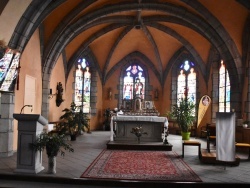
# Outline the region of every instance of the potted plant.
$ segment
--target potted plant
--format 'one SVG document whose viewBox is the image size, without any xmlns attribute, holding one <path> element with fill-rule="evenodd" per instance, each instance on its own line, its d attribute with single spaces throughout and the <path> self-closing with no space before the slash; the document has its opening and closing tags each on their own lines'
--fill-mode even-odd
<svg viewBox="0 0 250 188">
<path fill-rule="evenodd" d="M 74 150 L 71 146 L 71 144 L 67 143 L 66 138 L 65 140 L 65 135 L 63 135 L 55 134 L 51 133 L 44 132 L 40 134 L 32 145 L 33 149 L 40 152 L 46 149 L 46 151 L 48 158 L 48 173 L 56 173 L 56 157 L 59 152 L 63 157 L 65 155 L 65 151 L 74 152 Z"/>
<path fill-rule="evenodd" d="M 77 110 L 78 106 L 76 106 L 74 102 L 72 102 L 70 108 L 65 108 L 63 111 L 64 113 L 60 118 L 61 121 L 58 123 L 58 127 L 57 128 L 59 132 L 59 134 L 69 134 L 71 137 L 71 141 L 76 140 L 76 136 L 82 132 L 80 131 L 85 131 L 85 128 L 89 129 L 88 119 L 86 114 L 80 109 L 79 112 Z"/>
<path fill-rule="evenodd" d="M 194 112 L 195 108 L 195 104 L 192 102 L 186 97 L 187 98 L 181 98 L 179 99 L 177 104 L 173 105 L 171 114 L 176 120 L 181 130 L 182 134 L 183 140 L 188 140 L 190 136 L 190 129 L 195 119 Z"/>
<path fill-rule="evenodd" d="M 243 122 L 243 127 L 246 128 L 248 127 L 249 122 L 250 121 L 246 120 L 244 121 Z"/>
</svg>

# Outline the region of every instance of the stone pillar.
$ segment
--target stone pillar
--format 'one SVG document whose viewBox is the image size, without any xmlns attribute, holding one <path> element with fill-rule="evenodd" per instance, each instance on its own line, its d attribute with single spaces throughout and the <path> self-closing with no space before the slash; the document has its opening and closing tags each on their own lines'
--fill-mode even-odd
<svg viewBox="0 0 250 188">
<path fill-rule="evenodd" d="M 0 108 L 1 109 L 0 112 L 1 117 L 0 120 L 0 157 L 8 157 L 13 155 L 13 126 L 14 128 L 13 122 L 14 102 L 14 94 L 12 93 L 0 93 L 1 97 L 0 98 L 1 107 Z"/>
<path fill-rule="evenodd" d="M 243 121 L 246 120 L 250 120 L 250 67 L 249 69 L 250 65 L 250 60 L 248 60 L 247 65 L 248 63 L 248 67 L 246 73 L 247 71 L 247 78 L 245 79 L 248 79 L 247 94 L 247 100 L 245 101 L 245 105 L 244 114 L 242 114 L 243 118 L 244 118 Z M 249 55 L 250 57 L 250 52 Z"/>
</svg>

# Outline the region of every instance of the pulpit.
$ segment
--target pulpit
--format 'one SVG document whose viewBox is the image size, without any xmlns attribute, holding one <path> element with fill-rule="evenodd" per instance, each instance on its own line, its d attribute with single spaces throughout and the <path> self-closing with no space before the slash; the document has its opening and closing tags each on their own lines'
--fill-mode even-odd
<svg viewBox="0 0 250 188">
<path fill-rule="evenodd" d="M 38 135 L 42 133 L 43 129 L 43 128 L 48 122 L 44 117 L 38 114 L 13 114 L 13 116 L 18 122 L 18 137 L 17 158 L 17 167 L 15 171 L 15 172 L 20 173 L 37 173 L 44 169 L 42 165 L 42 157 L 41 152 L 37 151 L 34 151 L 31 146 L 32 143 L 36 140 L 37 136 Z"/>
</svg>

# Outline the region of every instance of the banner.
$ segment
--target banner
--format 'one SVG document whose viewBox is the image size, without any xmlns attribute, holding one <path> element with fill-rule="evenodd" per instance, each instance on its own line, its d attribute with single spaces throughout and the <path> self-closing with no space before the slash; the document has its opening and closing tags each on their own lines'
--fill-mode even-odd
<svg viewBox="0 0 250 188">
<path fill-rule="evenodd" d="M 233 112 L 217 112 L 216 115 L 216 160 L 223 161 L 231 162 L 235 161 L 235 113 Z"/>
<path fill-rule="evenodd" d="M 208 108 L 211 103 L 211 99 L 208 95 L 204 95 L 200 100 L 199 104 L 198 115 L 197 126 L 198 128 Z"/>
</svg>

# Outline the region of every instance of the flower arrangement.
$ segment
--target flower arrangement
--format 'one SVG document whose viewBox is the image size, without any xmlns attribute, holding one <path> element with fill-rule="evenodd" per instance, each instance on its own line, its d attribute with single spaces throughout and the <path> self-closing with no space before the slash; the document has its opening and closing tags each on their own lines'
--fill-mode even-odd
<svg viewBox="0 0 250 188">
<path fill-rule="evenodd" d="M 140 143 L 140 137 L 144 134 L 148 135 L 147 134 L 147 132 L 144 132 L 142 127 L 140 126 L 138 127 L 132 128 L 132 129 L 131 133 L 136 135 L 138 140 L 138 143 Z"/>
<path fill-rule="evenodd" d="M 247 120 L 243 121 L 243 124 L 249 124 L 249 122 L 250 121 Z"/>
</svg>

